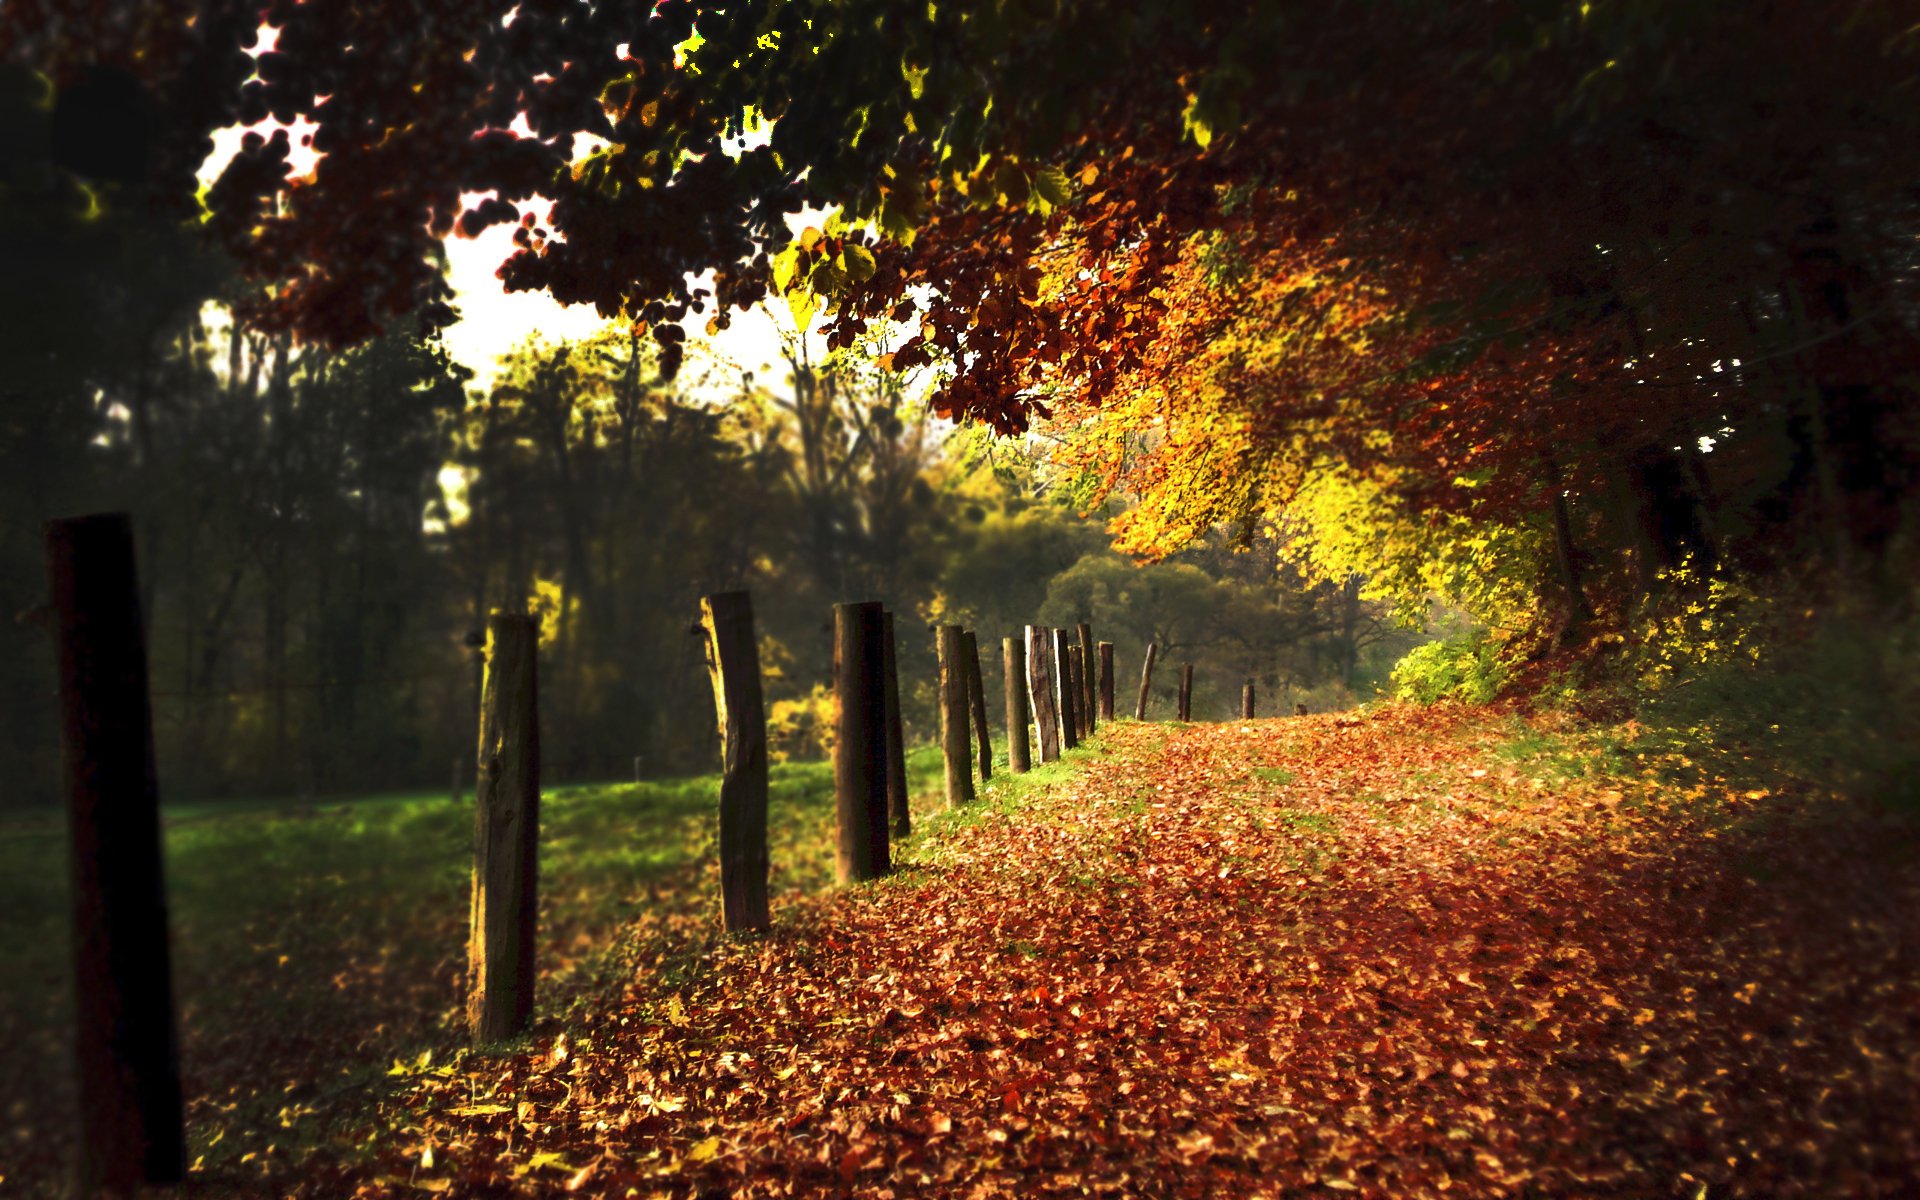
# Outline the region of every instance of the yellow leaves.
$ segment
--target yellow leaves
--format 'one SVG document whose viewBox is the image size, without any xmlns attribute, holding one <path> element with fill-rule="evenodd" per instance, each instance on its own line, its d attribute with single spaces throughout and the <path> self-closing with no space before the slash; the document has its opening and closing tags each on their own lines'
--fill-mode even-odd
<svg viewBox="0 0 1920 1200">
<path fill-rule="evenodd" d="M 683 1159 L 683 1163 L 695 1165 L 710 1161 L 719 1155 L 722 1145 L 721 1139 L 716 1135 L 702 1140 L 691 1147 Z"/>
</svg>

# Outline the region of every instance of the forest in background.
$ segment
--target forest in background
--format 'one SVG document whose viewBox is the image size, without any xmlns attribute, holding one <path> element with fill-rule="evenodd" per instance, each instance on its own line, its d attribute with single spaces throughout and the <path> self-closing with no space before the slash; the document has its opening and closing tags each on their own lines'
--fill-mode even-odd
<svg viewBox="0 0 1920 1200">
<path fill-rule="evenodd" d="M 1028 622 L 1090 621 L 1121 647 L 1120 672 L 1131 683 L 1146 642 L 1160 642 L 1163 662 L 1196 662 L 1198 712 L 1226 711 L 1249 674 L 1272 696 L 1328 708 L 1371 692 L 1411 635 L 1387 627 L 1356 586 L 1314 585 L 1281 568 L 1277 543 L 1215 538 L 1145 569 L 1109 548 L 1102 504 L 1089 515 L 1085 481 L 1047 466 L 1044 443 L 955 428 L 929 415 L 922 383 L 848 350 L 813 363 L 795 339 L 781 380 L 735 375 L 714 399 L 713 374 L 662 381 L 651 340 L 612 330 L 572 344 L 531 341 L 502 354 L 492 387 L 482 391 L 432 336 L 404 327 L 356 348 L 328 351 L 179 303 L 168 320 L 148 319 L 129 365 L 80 408 L 8 430 L 2 605 L 27 616 L 44 594 L 39 525 L 51 516 L 119 508 L 133 513 L 147 614 L 160 774 L 168 798 L 323 795 L 449 784 L 456 758 L 470 777 L 477 674 L 469 638 L 492 608 L 526 609 L 542 616 L 543 759 L 555 781 L 655 776 L 710 770 L 717 748 L 700 641 L 688 634 L 702 594 L 744 586 L 755 595 L 775 755 L 821 758 L 830 721 L 831 605 L 877 598 L 899 613 L 905 714 L 911 738 L 935 736 L 931 621 L 965 622 L 989 645 Z M 50 802 L 58 783 L 50 646 L 29 620 L 14 623 L 0 685 L 10 782 L 0 806 Z M 127 298 L 148 315 L 165 312 L 165 293 Z"/>
</svg>

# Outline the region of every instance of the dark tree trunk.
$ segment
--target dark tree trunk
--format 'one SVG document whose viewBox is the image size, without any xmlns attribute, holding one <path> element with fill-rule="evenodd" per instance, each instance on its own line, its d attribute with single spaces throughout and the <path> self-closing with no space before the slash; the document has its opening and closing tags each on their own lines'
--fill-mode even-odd
<svg viewBox="0 0 1920 1200">
<path fill-rule="evenodd" d="M 107 1190 L 131 1193 L 142 1184 L 179 1184 L 185 1165 L 177 1031 L 173 1003 L 147 664 L 131 523 L 123 513 L 51 522 L 46 530 L 46 551 L 59 690 L 70 831 L 80 1136 L 77 1195 L 90 1197 Z"/>
</svg>

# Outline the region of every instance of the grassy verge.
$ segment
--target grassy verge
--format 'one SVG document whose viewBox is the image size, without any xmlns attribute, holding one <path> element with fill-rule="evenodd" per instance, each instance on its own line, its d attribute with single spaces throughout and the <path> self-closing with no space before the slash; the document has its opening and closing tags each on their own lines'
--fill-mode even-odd
<svg viewBox="0 0 1920 1200">
<path fill-rule="evenodd" d="M 354 1125 L 353 1114 L 376 1101 L 383 1072 L 425 1069 L 459 1039 L 473 811 L 436 790 L 305 805 L 171 806 L 164 812 L 167 885 L 189 1117 L 189 1158 L 214 1168 L 290 1161 Z M 563 787 L 542 795 L 540 1014 L 561 1015 L 636 962 L 657 961 L 675 944 L 710 936 L 717 919 L 716 777 Z M 72 1119 L 67 854 L 64 825 L 43 816 L 0 826 L 0 962 L 0 1129 L 0 1186 L 32 1188 L 61 1169 Z M 829 763 L 775 766 L 770 782 L 769 831 L 776 922 L 781 903 L 832 883 L 834 813 Z M 909 787 L 928 809 L 939 780 L 939 751 L 923 747 L 909 754 Z"/>
</svg>

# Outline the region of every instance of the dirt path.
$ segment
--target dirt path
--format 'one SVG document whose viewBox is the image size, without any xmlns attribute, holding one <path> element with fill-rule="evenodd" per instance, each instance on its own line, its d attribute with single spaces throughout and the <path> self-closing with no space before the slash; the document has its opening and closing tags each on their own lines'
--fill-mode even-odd
<svg viewBox="0 0 1920 1200">
<path fill-rule="evenodd" d="M 1486 717 L 1396 709 L 1367 720 L 1331 717 L 1193 727 L 1114 725 L 1081 769 L 927 845 L 896 879 L 777 913 L 779 933 L 641 977 L 588 1021 L 509 1057 L 470 1058 L 448 1076 L 420 1076 L 372 1164 L 311 1182 L 312 1194 L 461 1194 L 992 1196 L 1900 1196 L 1920 1177 L 1920 867 L 1914 825 L 1831 800 L 1671 794 L 1633 780 L 1550 778 L 1567 762 L 1516 760 Z"/>
</svg>

